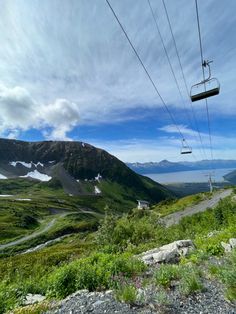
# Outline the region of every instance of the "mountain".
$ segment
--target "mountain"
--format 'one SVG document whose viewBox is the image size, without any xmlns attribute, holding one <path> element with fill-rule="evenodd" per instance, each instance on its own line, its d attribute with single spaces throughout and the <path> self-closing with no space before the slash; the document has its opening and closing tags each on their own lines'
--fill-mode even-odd
<svg viewBox="0 0 236 314">
<path fill-rule="evenodd" d="M 216 169 L 232 168 L 236 168 L 236 160 L 205 160 L 194 162 L 171 162 L 167 160 L 163 160 L 160 162 L 134 163 L 127 163 L 127 166 L 131 169 L 140 174 L 160 173 L 177 172 L 181 171 L 200 170 L 207 170 L 211 169 L 212 165 Z"/>
<path fill-rule="evenodd" d="M 233 184 L 236 184 L 236 170 L 233 171 L 225 175 L 224 178 L 226 180 Z"/>
<path fill-rule="evenodd" d="M 45 141 L 39 142 L 27 142 L 15 140 L 0 139 L 0 179 L 24 178 L 27 180 L 36 180 L 44 182 L 51 185 L 59 185 L 63 188 L 65 192 L 71 195 L 105 195 L 106 197 L 115 198 L 120 201 L 118 194 L 124 200 L 130 201 L 134 203 L 138 199 L 144 199 L 154 203 L 172 196 L 172 193 L 162 186 L 150 179 L 137 174 L 115 157 L 103 150 L 82 142 Z"/>
</svg>

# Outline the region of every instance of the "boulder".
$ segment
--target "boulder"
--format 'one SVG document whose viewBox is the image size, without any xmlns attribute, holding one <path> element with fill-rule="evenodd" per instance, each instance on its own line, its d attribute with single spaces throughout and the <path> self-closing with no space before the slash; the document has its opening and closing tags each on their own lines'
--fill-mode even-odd
<svg viewBox="0 0 236 314">
<path fill-rule="evenodd" d="M 228 253 L 232 251 L 232 249 L 236 248 L 236 238 L 231 238 L 230 240 L 229 238 L 229 243 L 226 243 L 222 241 L 221 244 L 225 251 L 225 253 Z"/>
<path fill-rule="evenodd" d="M 221 245 L 224 249 L 225 253 L 231 252 L 232 249 L 230 244 L 226 243 L 222 241 L 221 244 Z"/>
<path fill-rule="evenodd" d="M 145 264 L 150 265 L 160 263 L 177 263 L 179 260 L 180 256 L 184 256 L 188 255 L 191 251 L 195 249 L 195 247 L 192 241 L 190 240 L 178 240 L 166 245 L 145 252 L 140 255 L 139 256 L 139 257 Z"/>
<path fill-rule="evenodd" d="M 236 248 L 236 238 L 231 238 L 229 241 L 229 243 L 232 249 Z"/>
<path fill-rule="evenodd" d="M 174 263 L 178 262 L 180 254 L 179 254 L 177 249 L 174 249 L 170 250 L 162 250 L 157 253 L 154 253 L 153 256 L 153 262 L 156 263 Z"/>
<path fill-rule="evenodd" d="M 29 305 L 34 304 L 40 302 L 41 302 L 46 299 L 46 297 L 42 295 L 38 294 L 29 294 L 31 293 L 27 294 L 24 302 L 24 305 Z"/>
</svg>

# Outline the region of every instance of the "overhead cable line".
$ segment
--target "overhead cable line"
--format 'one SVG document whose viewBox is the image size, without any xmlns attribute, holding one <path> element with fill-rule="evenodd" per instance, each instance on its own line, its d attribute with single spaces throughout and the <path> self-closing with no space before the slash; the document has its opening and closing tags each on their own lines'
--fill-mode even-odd
<svg viewBox="0 0 236 314">
<path fill-rule="evenodd" d="M 194 129 L 193 124 L 188 111 L 185 105 L 185 101 L 179 85 L 178 80 L 175 74 L 175 72 L 170 59 L 169 55 L 162 36 L 157 20 L 157 18 L 155 14 L 150 0 L 147 0 L 153 19 L 156 27 L 156 29 L 161 40 L 162 45 L 169 65 L 176 85 L 179 92 L 180 97 L 184 106 L 186 117 L 188 121 L 189 121 L 192 128 Z M 187 86 L 184 74 L 183 73 L 182 64 L 181 64 L 177 48 L 176 43 L 174 37 L 173 38 L 177 54 L 179 59 L 179 61 L 182 71 L 183 79 L 184 77 L 186 88 Z M 203 151 L 203 146 L 202 141 L 200 141 L 201 148 L 201 152 L 203 155 L 204 149 Z M 198 141 L 197 137 L 194 133 L 196 140 L 197 141 Z M 199 132 L 198 131 L 199 135 L 200 139 L 201 139 L 201 136 Z M 173 36 L 172 28 L 171 31 L 171 32 Z M 202 154 L 203 158 L 204 160 L 204 155 L 203 156 Z"/>
<path fill-rule="evenodd" d="M 109 0 L 105 0 L 118 23 L 124 34 L 134 52 L 144 70 L 153 87 L 160 99 L 162 103 L 170 117 L 178 132 L 181 138 L 181 142 L 182 144 L 182 140 L 185 139 L 175 119 L 167 105 L 160 93 L 155 83 L 152 78 L 143 62 L 136 49 L 132 43 L 128 35 L 118 17 L 110 3 Z M 188 142 L 186 141 L 185 141 L 186 143 Z"/>
<path fill-rule="evenodd" d="M 203 53 L 202 40 L 201 35 L 200 22 L 199 15 L 198 4 L 197 0 L 195 0 L 196 13 L 197 17 L 197 23 L 199 40 L 200 48 L 201 63 L 202 67 L 202 71 L 204 83 L 205 92 L 206 91 L 205 76 L 205 70 L 203 64 L 204 64 Z M 206 98 L 205 100 L 207 117 L 208 129 L 210 146 L 211 156 L 211 164 L 213 170 L 213 155 L 212 142 L 211 129 L 210 124 L 210 120 L 208 104 L 208 100 Z"/>
<path fill-rule="evenodd" d="M 188 99 L 189 99 L 189 92 L 185 75 L 183 69 L 182 63 L 180 57 L 180 56 L 175 38 L 172 27 L 168 12 L 166 5 L 164 0 L 162 0 L 162 1 L 167 19 L 171 34 L 175 49 L 181 71 L 182 76 L 184 83 L 185 88 Z M 198 124 L 194 110 L 192 103 L 190 101 L 191 109 L 195 125 L 198 135 L 201 144 L 201 148 L 204 155 L 207 160 L 206 152 L 205 152 L 201 134 L 199 128 Z"/>
</svg>

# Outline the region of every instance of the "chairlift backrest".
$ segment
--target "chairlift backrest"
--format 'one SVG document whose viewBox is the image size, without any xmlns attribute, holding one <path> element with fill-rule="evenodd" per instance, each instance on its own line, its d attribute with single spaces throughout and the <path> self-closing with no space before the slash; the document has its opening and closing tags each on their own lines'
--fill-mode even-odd
<svg viewBox="0 0 236 314">
<path fill-rule="evenodd" d="M 198 83 L 192 86 L 191 88 L 190 97 L 192 102 L 198 101 L 203 99 L 211 97 L 219 94 L 220 92 L 220 86 L 219 82 L 216 78 L 212 78 L 207 81 Z"/>
<path fill-rule="evenodd" d="M 204 61 L 202 65 L 202 67 L 208 67 L 209 73 L 208 77 L 202 81 L 196 84 L 191 87 L 190 96 L 192 102 L 198 101 L 204 99 L 217 95 L 220 93 L 220 84 L 217 78 L 211 78 L 211 74 L 210 63 L 213 61 Z"/>
<path fill-rule="evenodd" d="M 182 142 L 181 154 L 191 154 L 192 152 L 192 148 L 187 145 L 185 139 L 183 139 Z"/>
</svg>

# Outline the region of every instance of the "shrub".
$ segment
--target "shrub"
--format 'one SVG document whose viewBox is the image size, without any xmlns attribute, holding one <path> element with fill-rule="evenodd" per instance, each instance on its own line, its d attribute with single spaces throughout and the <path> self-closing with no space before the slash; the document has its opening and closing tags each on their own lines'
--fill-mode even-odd
<svg viewBox="0 0 236 314">
<path fill-rule="evenodd" d="M 236 300 L 236 268 L 235 253 L 233 253 L 226 265 L 222 268 L 221 268 L 219 272 L 219 276 L 222 282 L 225 284 L 226 288 L 226 297 L 230 300 Z"/>
<path fill-rule="evenodd" d="M 117 288 L 115 292 L 116 294 L 116 298 L 120 301 L 122 301 L 126 303 L 133 304 L 137 301 L 138 293 L 138 292 L 135 286 L 131 284 L 127 284 L 129 285 L 122 285 Z"/>
<path fill-rule="evenodd" d="M 116 284 L 112 278 L 114 276 L 122 273 L 126 278 L 130 278 L 142 272 L 145 268 L 144 263 L 127 255 L 117 255 L 98 253 L 86 258 L 85 258 L 72 262 L 68 265 L 58 268 L 50 277 L 48 283 L 49 288 L 47 292 L 49 296 L 54 296 L 58 298 L 63 298 L 72 293 L 78 289 L 87 289 L 91 291 L 113 288 Z"/>
<path fill-rule="evenodd" d="M 48 283 L 49 284 L 49 288 L 47 292 L 48 296 L 54 296 L 58 298 L 63 298 L 72 293 L 76 290 L 76 278 L 77 270 L 73 262 L 71 264 L 58 268 L 51 276 Z"/>
<path fill-rule="evenodd" d="M 180 283 L 180 288 L 181 292 L 185 295 L 189 295 L 195 293 L 195 292 L 199 292 L 204 290 L 204 287 L 201 282 L 199 273 L 195 268 L 191 267 L 184 267 L 186 268 L 182 268 L 182 271 Z"/>
<path fill-rule="evenodd" d="M 23 300 L 25 293 L 23 289 L 16 286 L 17 285 L 12 285 L 10 286 L 5 283 L 1 283 L 0 286 L 0 314 L 6 313 L 7 311 L 12 309 L 14 307 L 21 304 Z"/>
<path fill-rule="evenodd" d="M 32 305 L 26 306 L 19 308 L 16 309 L 11 313 L 16 314 L 39 314 L 44 313 L 52 308 L 52 306 L 51 304 L 47 302 L 42 302 L 44 303 L 40 303 Z"/>
<path fill-rule="evenodd" d="M 165 288 L 169 287 L 172 280 L 177 279 L 179 276 L 179 271 L 177 266 L 175 265 L 161 265 L 159 269 L 156 271 L 155 276 L 154 274 L 156 284 L 163 286 Z"/>
<path fill-rule="evenodd" d="M 159 304 L 157 305 L 164 306 L 168 305 L 170 304 L 170 300 L 167 294 L 164 290 L 159 290 L 155 298 L 155 301 Z"/>
</svg>

